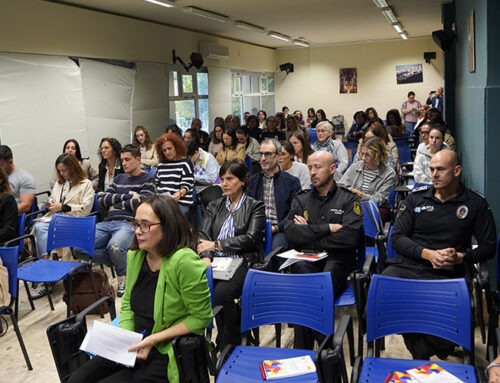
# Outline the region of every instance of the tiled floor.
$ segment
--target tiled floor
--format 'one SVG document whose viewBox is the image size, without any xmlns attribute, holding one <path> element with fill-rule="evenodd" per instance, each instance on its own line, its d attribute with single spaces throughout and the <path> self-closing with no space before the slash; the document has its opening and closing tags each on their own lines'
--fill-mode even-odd
<svg viewBox="0 0 500 383">
<path fill-rule="evenodd" d="M 43 298 L 35 301 L 36 310 L 31 312 L 23 286 L 21 286 L 20 298 L 19 324 L 33 367 L 33 371 L 28 371 L 16 337 L 9 319 L 9 327 L 6 335 L 0 338 L 1 355 L 0 360 L 1 382 L 10 383 L 57 383 L 59 380 L 46 335 L 46 330 L 48 326 L 65 318 L 66 312 L 66 304 L 62 301 L 63 287 L 59 282 L 55 287 L 52 294 L 56 310 L 51 312 L 47 299 Z M 403 358 L 410 358 L 400 336 L 386 337 L 386 351 L 387 355 Z M 274 346 L 275 337 L 274 326 L 267 326 L 261 330 L 261 346 Z M 476 358 L 477 364 L 482 366 L 486 365 L 484 357 L 484 348 L 476 331 Z M 293 330 L 285 326 L 282 332 L 282 347 L 291 347 L 293 340 Z M 338 318 L 344 314 L 349 314 L 356 318 L 355 310 L 341 309 L 336 312 Z M 88 321 L 100 319 L 98 315 L 88 316 Z M 121 299 L 117 299 L 116 306 L 118 313 L 121 303 Z M 450 357 L 448 361 L 454 362 L 460 359 Z M 116 287 L 116 278 L 109 282 Z M 355 332 L 357 328 L 357 321 L 354 319 Z M 109 314 L 104 320 L 109 322 Z"/>
</svg>

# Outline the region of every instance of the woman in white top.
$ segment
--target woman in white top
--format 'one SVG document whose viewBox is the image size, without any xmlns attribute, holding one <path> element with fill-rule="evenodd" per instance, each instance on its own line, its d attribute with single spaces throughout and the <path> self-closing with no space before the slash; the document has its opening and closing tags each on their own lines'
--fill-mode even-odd
<svg viewBox="0 0 500 383">
<path fill-rule="evenodd" d="M 414 164 L 414 170 L 413 168 L 415 182 L 419 184 L 432 184 L 432 180 L 430 168 L 430 160 L 434 154 L 443 149 L 451 149 L 444 141 L 444 127 L 439 124 L 432 124 L 430 128 L 428 143 L 429 144 L 421 143 L 417 149 Z M 424 128 L 428 128 L 426 124 Z"/>
<path fill-rule="evenodd" d="M 283 141 L 282 144 L 282 149 L 278 159 L 279 165 L 282 170 L 298 178 L 300 182 L 302 190 L 307 190 L 311 188 L 311 183 L 310 176 L 308 168 L 306 164 L 300 163 L 294 160 L 295 154 L 295 150 L 293 145 L 287 141 Z"/>
<path fill-rule="evenodd" d="M 133 144 L 139 147 L 141 152 L 141 169 L 150 171 L 151 167 L 158 166 L 158 158 L 149 134 L 146 128 L 142 126 L 136 126 L 134 133 Z"/>
</svg>

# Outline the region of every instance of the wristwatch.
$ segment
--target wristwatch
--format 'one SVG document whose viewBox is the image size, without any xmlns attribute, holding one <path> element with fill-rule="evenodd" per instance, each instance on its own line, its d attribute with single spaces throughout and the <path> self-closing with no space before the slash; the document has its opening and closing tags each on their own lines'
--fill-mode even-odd
<svg viewBox="0 0 500 383">
<path fill-rule="evenodd" d="M 216 240 L 215 242 L 214 240 L 214 246 L 215 250 L 219 250 L 220 252 L 220 241 Z"/>
<path fill-rule="evenodd" d="M 488 373 L 490 369 L 494 367 L 500 367 L 500 363 L 495 362 L 491 362 L 486 368 L 486 370 Z"/>
</svg>

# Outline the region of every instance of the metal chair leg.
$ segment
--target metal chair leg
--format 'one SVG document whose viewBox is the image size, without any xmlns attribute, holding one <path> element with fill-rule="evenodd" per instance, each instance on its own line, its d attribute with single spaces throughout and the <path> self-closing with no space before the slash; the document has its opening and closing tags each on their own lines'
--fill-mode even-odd
<svg viewBox="0 0 500 383">
<path fill-rule="evenodd" d="M 26 281 L 23 281 L 25 286 L 26 291 L 29 302 L 32 310 L 35 310 L 35 307 L 31 295 L 28 284 Z"/>
<path fill-rule="evenodd" d="M 55 310 L 52 299 L 50 291 L 50 284 L 48 283 L 44 283 L 47 292 L 47 296 L 51 310 L 53 311 Z"/>
<path fill-rule="evenodd" d="M 92 265 L 89 270 L 93 289 L 96 299 L 96 301 L 99 300 L 99 296 L 96 285 L 93 272 L 92 269 Z M 103 318 L 104 318 L 103 310 L 101 305 L 99 305 L 99 309 L 100 317 Z"/>
<path fill-rule="evenodd" d="M 13 309 L 9 309 L 9 314 L 15 331 L 22 351 L 28 368 L 28 370 L 33 370 L 33 368 L 30 361 L 22 336 L 19 329 L 18 324 L 13 311 L 11 310 Z"/>
</svg>

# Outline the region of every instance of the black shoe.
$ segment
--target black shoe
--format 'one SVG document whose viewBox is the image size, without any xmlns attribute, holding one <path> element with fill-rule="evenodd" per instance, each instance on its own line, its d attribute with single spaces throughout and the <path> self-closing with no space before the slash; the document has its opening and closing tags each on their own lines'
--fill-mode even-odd
<svg viewBox="0 0 500 383">
<path fill-rule="evenodd" d="M 51 291 L 53 289 L 52 288 L 51 284 L 49 284 L 39 283 L 37 287 L 33 289 L 32 293 L 31 291 L 31 296 L 33 300 L 35 300 L 47 295 L 47 293 Z"/>
</svg>

